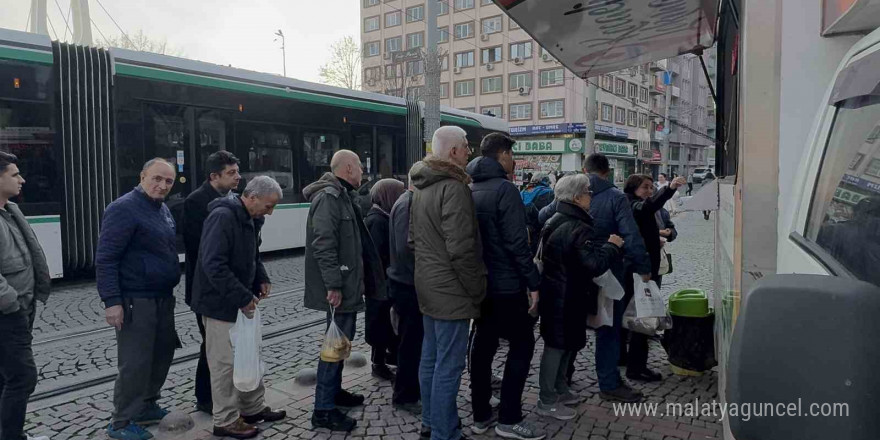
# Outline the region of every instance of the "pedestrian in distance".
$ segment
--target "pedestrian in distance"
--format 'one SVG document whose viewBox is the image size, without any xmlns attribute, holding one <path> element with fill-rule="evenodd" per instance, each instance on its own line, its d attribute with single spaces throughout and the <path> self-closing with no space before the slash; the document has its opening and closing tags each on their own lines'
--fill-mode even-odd
<svg viewBox="0 0 880 440">
<path fill-rule="evenodd" d="M 310 309 L 326 312 L 328 328 L 331 318 L 350 341 L 354 338 L 357 312 L 364 310 L 364 296 L 378 300 L 387 299 L 381 259 L 363 220 L 356 190 L 363 173 L 358 155 L 348 150 L 338 150 L 331 159 L 331 171 L 303 189 L 303 195 L 311 203 L 306 226 L 305 277 L 304 306 Z M 350 431 L 355 428 L 357 422 L 340 411 L 337 407 L 349 408 L 363 405 L 365 397 L 342 389 L 342 377 L 344 362 L 326 362 L 319 359 L 314 410 L 311 419 L 313 428 L 326 428 L 332 431 Z"/>
<path fill-rule="evenodd" d="M 557 211 L 545 225 L 541 235 L 541 259 L 543 266 L 539 307 L 541 319 L 540 331 L 544 344 L 539 376 L 540 396 L 537 406 L 538 414 L 560 420 L 570 420 L 577 416 L 577 411 L 567 406 L 579 403 L 581 398 L 569 390 L 568 379 L 569 359 L 586 346 L 587 315 L 596 313 L 599 288 L 592 280 L 610 269 L 622 254 L 624 240 L 613 234 L 603 240 L 597 240 L 592 218 L 589 213 L 591 201 L 590 178 L 583 174 L 563 177 L 556 185 Z"/>
<path fill-rule="evenodd" d="M 24 430 L 28 401 L 37 384 L 38 374 L 32 350 L 32 331 L 37 309 L 37 300 L 46 303 L 50 293 L 51 281 L 46 257 L 36 235 L 19 208 L 11 199 L 20 195 L 25 181 L 17 165 L 17 156 L 0 151 L 0 252 L 3 262 L 0 268 L 0 352 L 4 360 L 0 364 L 0 435 L 4 439 L 25 439 Z"/>
<path fill-rule="evenodd" d="M 410 206 L 413 193 L 412 178 L 409 178 L 409 188 L 397 200 L 390 211 L 389 228 L 390 263 L 387 272 L 389 287 L 389 296 L 395 302 L 393 306 L 399 317 L 398 329 L 399 339 L 397 370 L 393 387 L 392 403 L 394 407 L 415 414 L 421 414 L 422 408 L 419 403 L 421 395 L 419 379 L 419 370 L 424 332 L 423 325 L 423 317 L 419 308 L 414 279 L 415 259 L 413 248 L 408 243 L 410 224 Z"/>
<path fill-rule="evenodd" d="M 676 178 L 666 186 L 655 192 L 653 180 L 650 175 L 634 174 L 627 179 L 624 190 L 632 207 L 633 215 L 650 258 L 651 270 L 651 279 L 660 285 L 662 281 L 659 271 L 662 245 L 660 229 L 657 217 L 658 212 L 663 209 L 664 204 L 671 199 L 679 187 L 686 185 L 686 180 L 680 176 Z M 648 335 L 621 329 L 621 353 L 627 352 L 626 347 L 627 335 L 629 339 L 629 349 L 626 357 L 626 377 L 633 380 L 646 381 L 657 381 L 663 379 L 660 374 L 650 370 L 647 366 L 648 350 Z M 626 293 L 623 301 L 626 305 L 632 300 L 634 293 L 634 284 L 631 272 L 622 284 Z"/>
<path fill-rule="evenodd" d="M 385 380 L 393 381 L 395 376 L 387 364 L 397 364 L 397 351 L 399 340 L 392 327 L 391 318 L 392 299 L 381 300 L 366 298 L 365 333 L 365 339 L 372 349 L 371 358 L 373 376 Z M 383 274 L 390 265 L 389 224 L 390 211 L 397 199 L 405 190 L 404 184 L 396 179 L 387 178 L 377 181 L 372 187 L 369 195 L 373 203 L 364 220 L 367 228 L 381 258 Z"/>
<path fill-rule="evenodd" d="M 470 429 L 476 434 L 482 434 L 494 426 L 496 434 L 503 437 L 524 440 L 541 440 L 547 434 L 525 419 L 522 413 L 522 395 L 529 373 L 535 345 L 534 328 L 536 322 L 541 278 L 533 259 L 526 223 L 526 208 L 523 202 L 528 197 L 530 205 L 535 203 L 537 189 L 542 188 L 552 201 L 552 192 L 543 181 L 547 175 L 538 174 L 539 179 L 530 190 L 520 197 L 514 184 L 506 176 L 514 169 L 513 151 L 514 139 L 499 133 L 486 135 L 481 144 L 481 156 L 474 159 L 467 165 L 467 170 L 473 181 L 471 188 L 482 241 L 483 261 L 487 269 L 487 295 L 481 306 L 480 316 L 475 322 L 475 333 L 470 354 L 470 373 L 474 424 Z M 499 414 L 495 415 L 490 404 L 492 393 L 492 365 L 502 337 L 508 341 L 509 345 L 501 387 Z M 536 218 L 538 210 L 533 209 Z"/>
<path fill-rule="evenodd" d="M 243 439 L 255 437 L 258 433 L 255 424 L 263 421 L 270 422 L 281 420 L 287 415 L 284 411 L 273 411 L 264 404 L 265 389 L 261 381 L 255 390 L 247 392 L 236 389 L 233 383 L 234 355 L 230 334 L 240 311 L 249 319 L 253 319 L 259 301 L 268 297 L 271 290 L 270 280 L 261 260 L 259 249 L 260 241 L 259 236 L 264 217 L 271 214 L 282 196 L 282 189 L 275 180 L 266 176 L 257 176 L 250 181 L 240 197 L 219 197 L 208 205 L 209 214 L 204 223 L 197 269 L 193 287 L 192 309 L 203 321 L 206 337 L 206 350 L 211 379 L 214 435 Z"/>
<path fill-rule="evenodd" d="M 458 414 L 457 397 L 466 360 L 470 319 L 480 318 L 480 307 L 485 295 L 486 272 L 482 258 L 482 248 L 474 205 L 469 184 L 471 180 L 464 168 L 471 152 L 464 129 L 453 126 L 443 126 L 434 133 L 432 141 L 433 154 L 412 166 L 411 175 L 415 190 L 411 201 L 409 241 L 413 244 L 415 255 L 415 284 L 420 309 L 423 315 L 424 333 L 420 371 L 422 402 L 422 436 L 437 440 L 456 440 L 463 438 Z"/>
<path fill-rule="evenodd" d="M 239 160 L 231 152 L 220 150 L 209 155 L 205 162 L 206 176 L 205 182 L 184 200 L 182 235 L 184 239 L 186 262 L 185 293 L 185 303 L 191 307 L 192 288 L 198 265 L 198 260 L 203 224 L 209 213 L 208 204 L 216 199 L 229 196 L 238 187 L 241 177 L 239 170 Z M 200 347 L 200 354 L 196 370 L 195 387 L 196 409 L 207 414 L 212 414 L 212 402 L 210 372 L 206 355 L 205 330 L 202 318 L 197 312 L 195 316 L 202 340 Z"/>
<path fill-rule="evenodd" d="M 175 300 L 173 290 L 180 280 L 180 268 L 176 246 L 176 227 L 170 211 L 164 202 L 174 185 L 176 174 L 174 167 L 163 158 L 153 158 L 142 167 L 139 185 L 110 204 L 105 210 L 97 245 L 96 260 L 97 290 L 104 304 L 107 323 L 116 329 L 118 374 L 115 382 L 112 420 L 107 429 L 108 437 L 126 440 L 150 439 L 152 435 L 140 426 L 157 423 L 169 413 L 157 403 L 176 349 L 181 346 L 175 330 L 174 315 Z"/>
</svg>

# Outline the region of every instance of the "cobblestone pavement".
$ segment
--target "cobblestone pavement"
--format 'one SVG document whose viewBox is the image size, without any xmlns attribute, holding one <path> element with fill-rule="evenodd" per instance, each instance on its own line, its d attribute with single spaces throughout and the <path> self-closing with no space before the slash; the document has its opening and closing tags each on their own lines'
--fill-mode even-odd
<svg viewBox="0 0 880 440">
<path fill-rule="evenodd" d="M 538 341 L 524 397 L 524 410 L 528 419 L 548 432 L 548 438 L 582 440 L 617 439 L 634 440 L 709 439 L 721 437 L 721 426 L 715 417 L 674 417 L 665 415 L 667 403 L 709 402 L 717 398 L 717 374 L 713 371 L 701 377 L 681 377 L 670 374 L 663 349 L 657 340 L 650 340 L 649 366 L 665 376 L 660 383 L 631 383 L 646 395 L 646 402 L 660 404 L 656 415 L 618 415 L 611 404 L 599 400 L 594 361 L 594 334 L 589 332 L 587 346 L 578 357 L 573 389 L 586 399 L 577 408 L 579 417 L 567 422 L 551 421 L 532 414 L 538 397 L 537 376 L 543 342 Z M 262 424 L 261 439 L 301 439 L 342 440 L 347 436 L 323 430 L 312 430 L 309 418 L 313 403 L 313 387 L 302 387 L 294 383 L 293 376 L 302 368 L 315 366 L 323 333 L 323 327 L 313 327 L 270 341 L 263 347 L 263 356 L 266 363 L 267 402 L 275 408 L 288 410 L 288 419 L 272 424 Z M 77 398 L 46 405 L 31 404 L 26 428 L 30 436 L 47 435 L 53 440 L 106 438 L 103 429 L 108 424 L 113 386 L 108 384 L 94 389 Z M 347 368 L 344 378 L 346 388 L 363 394 L 368 398 L 365 406 L 351 410 L 348 414 L 358 420 L 358 428 L 346 437 L 360 440 L 417 440 L 420 421 L 418 417 L 395 409 L 390 405 L 391 384 L 371 377 L 370 368 Z M 664 289 L 668 292 L 686 287 L 710 288 L 712 279 L 712 222 L 705 222 L 700 213 L 688 213 L 675 218 L 680 234 L 678 240 L 670 246 L 675 258 L 675 274 L 666 277 Z M 196 428 L 182 435 L 172 436 L 152 429 L 159 439 L 215 439 L 210 433 L 211 422 L 207 416 L 194 412 L 193 382 L 195 363 L 190 362 L 173 367 L 169 375 L 161 405 L 192 414 Z M 459 411 L 466 434 L 470 435 L 471 413 L 468 375 L 464 374 L 459 398 Z M 353 349 L 369 354 L 362 337 L 363 321 L 361 316 Z M 496 359 L 496 374 L 501 375 L 503 357 L 506 350 L 503 345 Z M 489 435 L 471 437 L 480 438 L 497 437 L 490 429 Z"/>
</svg>

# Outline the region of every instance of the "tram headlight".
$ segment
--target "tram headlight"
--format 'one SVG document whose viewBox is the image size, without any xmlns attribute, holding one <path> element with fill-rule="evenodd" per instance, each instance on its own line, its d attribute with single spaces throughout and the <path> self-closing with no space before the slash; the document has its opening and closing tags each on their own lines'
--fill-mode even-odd
<svg viewBox="0 0 880 440">
<path fill-rule="evenodd" d="M 20 78 L 14 78 L 13 80 L 13 84 L 15 89 L 19 89 L 21 86 L 21 82 Z"/>
</svg>

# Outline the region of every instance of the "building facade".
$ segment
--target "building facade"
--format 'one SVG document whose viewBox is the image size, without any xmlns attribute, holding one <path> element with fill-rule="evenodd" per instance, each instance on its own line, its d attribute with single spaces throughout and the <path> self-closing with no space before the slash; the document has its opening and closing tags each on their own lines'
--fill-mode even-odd
<svg viewBox="0 0 880 440">
<path fill-rule="evenodd" d="M 440 85 L 441 104 L 505 119 L 510 123 L 511 135 L 517 139 L 517 178 L 539 171 L 551 172 L 580 170 L 580 158 L 587 149 L 583 144 L 586 109 L 587 83 L 559 63 L 490 0 L 437 0 L 440 8 L 438 21 L 441 76 Z M 664 101 L 657 103 L 662 83 L 660 63 L 653 63 L 590 79 L 598 85 L 595 142 L 594 148 L 612 158 L 615 179 L 619 184 L 632 172 L 648 170 L 655 172 L 661 161 L 657 126 L 662 124 Z M 424 91 L 427 0 L 360 0 L 362 26 L 361 35 L 364 90 L 419 99 Z M 675 139 L 679 159 L 690 154 L 692 137 L 685 138 L 673 128 L 669 140 Z M 688 76 L 691 89 L 687 103 L 705 105 L 692 90 L 703 85 L 695 76 Z M 705 153 L 694 153 L 693 157 L 705 157 Z"/>
</svg>

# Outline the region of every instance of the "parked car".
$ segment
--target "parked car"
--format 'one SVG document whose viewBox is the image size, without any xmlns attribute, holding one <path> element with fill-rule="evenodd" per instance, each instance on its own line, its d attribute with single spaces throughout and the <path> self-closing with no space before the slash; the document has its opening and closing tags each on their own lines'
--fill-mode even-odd
<svg viewBox="0 0 880 440">
<path fill-rule="evenodd" d="M 711 168 L 695 168 L 693 172 L 693 183 L 702 183 L 706 178 L 709 173 L 715 173 Z"/>
</svg>

